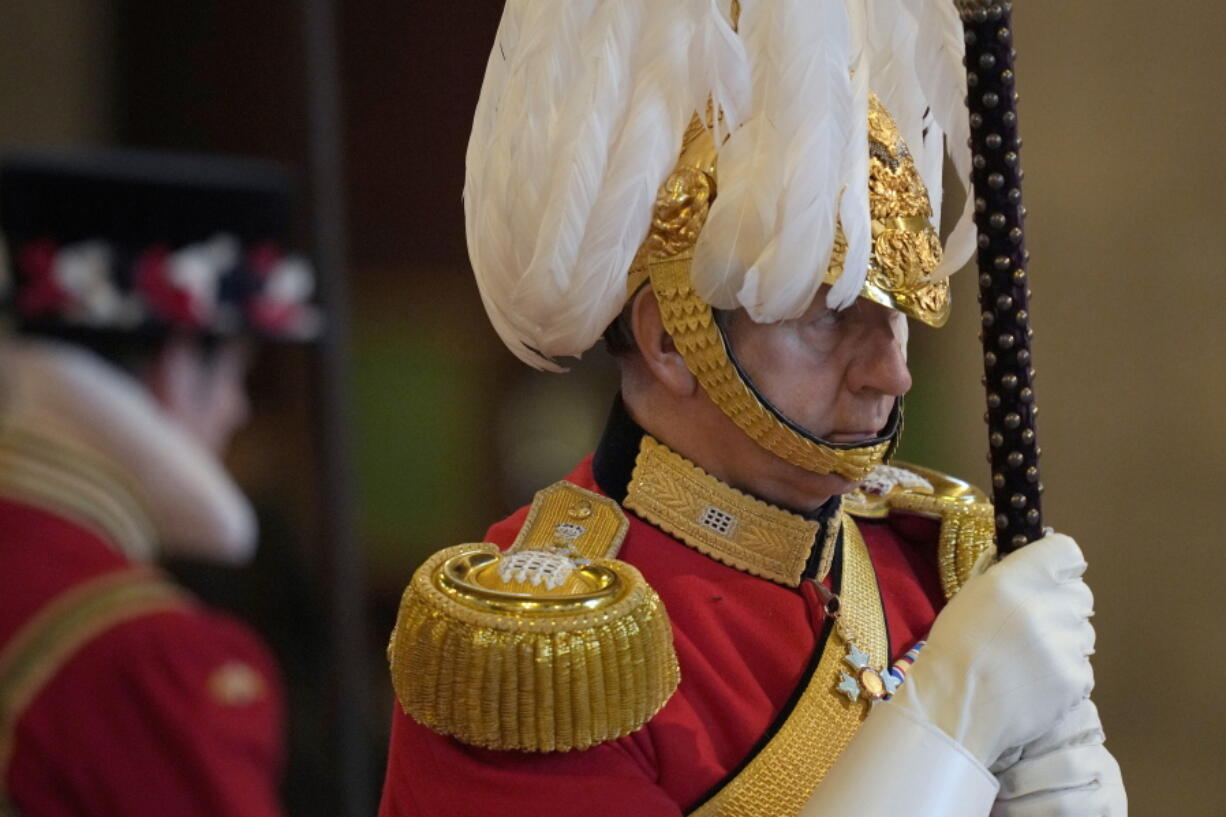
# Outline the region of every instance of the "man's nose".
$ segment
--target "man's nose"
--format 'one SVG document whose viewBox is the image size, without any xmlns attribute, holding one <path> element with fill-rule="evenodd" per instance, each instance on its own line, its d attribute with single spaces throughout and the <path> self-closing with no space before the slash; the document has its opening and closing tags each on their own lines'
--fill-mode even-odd
<svg viewBox="0 0 1226 817">
<path fill-rule="evenodd" d="M 847 385 L 852 392 L 859 393 L 867 390 L 894 397 L 902 396 L 911 388 L 912 380 L 902 343 L 888 325 L 872 331 L 864 342 L 847 374 Z"/>
</svg>

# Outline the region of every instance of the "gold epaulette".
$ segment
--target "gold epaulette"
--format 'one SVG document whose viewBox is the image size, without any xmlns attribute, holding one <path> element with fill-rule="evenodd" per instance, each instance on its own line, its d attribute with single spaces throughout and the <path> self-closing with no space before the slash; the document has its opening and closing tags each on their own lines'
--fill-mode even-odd
<svg viewBox="0 0 1226 817">
<path fill-rule="evenodd" d="M 680 680 L 669 621 L 659 597 L 633 566 L 615 559 L 629 524 L 617 502 L 564 481 L 538 492 L 517 540 L 505 553 L 489 543 L 459 545 L 436 553 L 417 570 L 405 591 L 388 649 L 393 684 L 403 711 L 428 728 L 473 745 L 502 750 L 557 751 L 586 748 L 627 734 L 642 726 L 666 703 Z"/>
<path fill-rule="evenodd" d="M 947 598 L 953 596 L 970 577 L 976 564 L 985 553 L 994 554 L 996 549 L 993 505 L 988 497 L 975 486 L 940 472 L 907 463 L 897 463 L 876 468 L 855 491 L 845 496 L 845 510 L 853 515 L 870 518 L 883 518 L 894 512 L 913 513 L 940 520 L 938 562 L 942 587 Z"/>
</svg>

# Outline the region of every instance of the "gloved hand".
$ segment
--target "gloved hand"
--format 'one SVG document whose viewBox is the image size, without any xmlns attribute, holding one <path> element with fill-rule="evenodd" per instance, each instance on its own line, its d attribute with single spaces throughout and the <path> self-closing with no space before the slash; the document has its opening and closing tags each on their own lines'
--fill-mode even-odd
<svg viewBox="0 0 1226 817">
<path fill-rule="evenodd" d="M 1001 785 L 990 817 L 1127 817 L 1127 800 L 1118 763 L 1104 745 L 1105 738 L 1096 707 L 1092 701 L 1086 699 L 1049 732 L 1017 751 L 1009 753 L 992 769 Z"/>
<path fill-rule="evenodd" d="M 1093 649 L 1092 594 L 1081 578 L 1086 566 L 1078 545 L 1067 536 L 1052 534 L 1008 556 L 968 582 L 938 616 L 922 653 L 908 674 L 907 681 L 891 701 L 877 705 L 802 812 L 805 816 L 846 813 L 883 814 L 901 807 L 914 817 L 982 817 L 991 809 L 999 785 L 987 769 L 1006 751 L 1039 741 L 1092 690 L 1093 677 L 1088 658 Z M 1009 784 L 1025 788 L 1024 769 Z"/>
<path fill-rule="evenodd" d="M 1095 634 L 1090 622 L 1094 597 L 1081 578 L 1087 565 L 1077 544 L 1068 536 L 1052 534 L 1011 554 L 979 576 L 972 578 L 938 615 L 921 656 L 910 672 L 906 683 L 891 703 L 947 733 L 985 766 L 992 766 L 1003 752 L 1035 740 L 1046 733 L 1092 691 L 1093 676 L 1088 657 L 1093 650 Z"/>
</svg>

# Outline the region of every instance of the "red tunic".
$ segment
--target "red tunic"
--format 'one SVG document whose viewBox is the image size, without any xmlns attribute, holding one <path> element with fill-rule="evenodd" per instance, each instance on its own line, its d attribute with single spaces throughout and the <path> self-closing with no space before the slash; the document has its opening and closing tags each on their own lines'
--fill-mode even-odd
<svg viewBox="0 0 1226 817">
<path fill-rule="evenodd" d="M 601 817 L 674 817 L 699 804 L 747 758 L 791 700 L 807 670 L 822 631 L 823 616 L 811 581 L 793 589 L 734 569 L 704 555 L 628 512 L 629 530 L 617 558 L 635 565 L 663 600 L 671 622 L 681 674 L 681 685 L 663 709 L 643 728 L 626 737 L 583 751 L 541 754 L 486 750 L 469 746 L 427 730 L 395 708 L 389 759 L 380 816 L 493 817 L 508 814 Z M 880 521 L 858 520 L 881 586 L 892 654 L 895 659 L 926 635 L 943 600 L 936 564 L 937 521 L 896 514 Z M 527 507 L 491 528 L 486 540 L 507 548 L 523 524 Z M 566 479 L 600 494 L 589 457 Z"/>
<path fill-rule="evenodd" d="M 91 638 L 64 660 L 7 727 L 12 749 L 0 794 L 27 817 L 133 817 L 138 815 L 267 817 L 280 814 L 277 791 L 282 753 L 282 695 L 275 663 L 254 634 L 238 622 L 188 601 L 117 622 Z M 0 496 L 0 656 L 26 623 L 51 601 L 88 582 L 138 569 L 100 536 L 56 514 Z"/>
</svg>

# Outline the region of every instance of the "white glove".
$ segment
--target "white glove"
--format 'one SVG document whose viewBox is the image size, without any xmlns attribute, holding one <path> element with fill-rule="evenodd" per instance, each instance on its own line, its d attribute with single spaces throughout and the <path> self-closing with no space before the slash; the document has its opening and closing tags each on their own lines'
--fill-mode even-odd
<svg viewBox="0 0 1226 817">
<path fill-rule="evenodd" d="M 886 814 L 901 807 L 914 817 L 982 817 L 990 811 L 999 786 L 987 768 L 1009 749 L 1032 743 L 1045 735 L 1091 691 L 1094 679 L 1088 658 L 1093 649 L 1092 594 L 1081 579 L 1086 564 L 1076 543 L 1065 535 L 1050 535 L 1010 555 L 969 581 L 940 613 L 920 657 L 908 673 L 907 681 L 891 701 L 877 706 L 800 814 L 825 817 L 839 813 Z"/>
<path fill-rule="evenodd" d="M 993 770 L 1000 784 L 998 798 L 990 817 L 1127 817 L 1127 800 L 1118 763 L 1104 745 L 1105 738 L 1096 708 L 1092 701 L 1086 700 L 1080 704 L 1051 731 L 1001 760 Z"/>
<path fill-rule="evenodd" d="M 1068 536 L 1052 534 L 1025 547 L 970 580 L 937 617 L 922 654 L 910 671 L 907 682 L 890 703 L 943 730 L 987 767 L 1007 750 L 1027 744 L 1050 731 L 1052 727 L 1090 693 L 1094 682 L 1088 656 L 1093 650 L 1095 634 L 1090 622 L 1094 596 L 1081 578 L 1087 565 L 1077 544 Z"/>
</svg>

